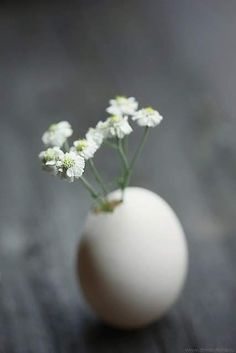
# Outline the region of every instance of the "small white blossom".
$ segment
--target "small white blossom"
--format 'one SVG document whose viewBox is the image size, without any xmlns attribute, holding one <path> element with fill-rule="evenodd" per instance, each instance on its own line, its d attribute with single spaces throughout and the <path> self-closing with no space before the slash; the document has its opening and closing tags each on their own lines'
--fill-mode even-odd
<svg viewBox="0 0 236 353">
<path fill-rule="evenodd" d="M 98 147 L 100 147 L 103 141 L 103 135 L 98 129 L 94 128 L 89 128 L 88 132 L 86 134 L 86 138 L 88 141 L 92 141 L 91 140 L 95 142 L 96 143 Z"/>
<path fill-rule="evenodd" d="M 163 117 L 159 114 L 159 112 L 150 107 L 147 107 L 136 112 L 136 114 L 131 118 L 135 121 L 137 121 L 137 124 L 140 126 L 154 127 L 158 125 L 162 121 Z"/>
<path fill-rule="evenodd" d="M 82 175 L 84 171 L 85 163 L 84 158 L 80 156 L 76 153 L 72 151 L 71 151 L 64 154 L 62 159 L 57 162 L 57 167 L 60 174 L 61 178 L 64 178 L 70 182 L 72 182 L 76 179 L 79 179 Z"/>
<path fill-rule="evenodd" d="M 46 132 L 42 135 L 42 140 L 45 145 L 52 146 L 56 146 L 60 147 L 66 142 L 67 138 L 71 136 L 73 132 L 71 125 L 66 121 L 61 121 L 61 122 L 54 124 L 51 125 Z"/>
<path fill-rule="evenodd" d="M 103 140 L 108 138 L 109 132 L 109 126 L 108 119 L 104 121 L 99 121 L 96 126 L 96 131 L 98 131 L 101 136 L 102 134 Z"/>
<path fill-rule="evenodd" d="M 64 154 L 62 150 L 61 151 L 59 147 L 55 147 L 51 148 L 48 148 L 47 150 L 40 152 L 39 157 L 42 163 L 43 169 L 46 171 L 50 172 L 51 174 L 55 175 L 58 173 L 57 166 L 57 162 L 61 160 L 63 158 Z"/>
<path fill-rule="evenodd" d="M 134 97 L 129 97 L 129 98 L 122 96 L 118 96 L 114 99 L 112 99 L 109 101 L 110 105 L 106 110 L 109 114 L 114 115 L 122 115 L 120 116 L 127 115 L 134 115 L 138 107 L 138 103 Z"/>
<path fill-rule="evenodd" d="M 76 152 L 86 160 L 93 158 L 94 155 L 97 150 L 98 150 L 99 146 L 91 139 L 80 139 L 78 140 L 73 142 L 74 147 L 71 148 L 71 152 L 72 151 Z"/>
<path fill-rule="evenodd" d="M 96 128 L 103 134 L 105 140 L 106 139 L 117 137 L 121 139 L 125 137 L 125 135 L 129 135 L 132 131 L 132 129 L 128 121 L 128 117 L 127 116 L 123 117 L 114 115 L 114 116 L 109 117 L 106 121 L 103 122 L 101 121 L 98 123 Z"/>
</svg>

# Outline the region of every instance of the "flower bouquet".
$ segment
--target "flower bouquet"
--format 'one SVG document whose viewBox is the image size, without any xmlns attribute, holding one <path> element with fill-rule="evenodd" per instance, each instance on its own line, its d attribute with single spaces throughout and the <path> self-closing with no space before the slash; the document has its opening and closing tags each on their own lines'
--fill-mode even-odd
<svg viewBox="0 0 236 353">
<path fill-rule="evenodd" d="M 119 96 L 110 100 L 110 104 L 106 111 L 109 115 L 105 121 L 99 121 L 95 128 L 89 128 L 84 138 L 75 140 L 70 146 L 68 139 L 73 133 L 71 125 L 65 121 L 51 125 L 42 137 L 42 141 L 48 147 L 38 155 L 43 169 L 53 175 L 70 182 L 80 180 L 95 202 L 89 213 L 80 242 L 77 260 L 77 271 L 82 290 L 87 301 L 94 310 L 104 321 L 113 326 L 125 328 L 135 328 L 143 326 L 162 316 L 176 300 L 183 286 L 187 270 L 187 247 L 183 230 L 177 217 L 169 205 L 158 195 L 148 190 L 138 187 L 129 187 L 135 164 L 141 152 L 146 140 L 150 129 L 160 124 L 162 117 L 157 111 L 150 107 L 138 109 L 138 103 L 134 97 Z M 115 179 L 116 191 L 109 190 L 109 184 L 105 183 L 94 161 L 95 154 L 102 145 L 112 148 L 119 155 L 122 165 L 121 174 Z M 132 157 L 128 155 L 127 140 L 133 129 L 131 122 L 137 123 L 139 127 L 143 128 L 143 134 Z M 87 164 L 94 175 L 95 187 L 85 175 Z"/>
<path fill-rule="evenodd" d="M 42 135 L 42 141 L 48 148 L 40 153 L 39 156 L 44 170 L 67 181 L 72 182 L 79 179 L 89 192 L 96 204 L 96 210 L 101 211 L 108 212 L 112 212 L 117 203 L 110 203 L 108 199 L 109 189 L 95 165 L 94 160 L 95 154 L 103 144 L 119 153 L 123 166 L 121 174 L 117 179 L 117 187 L 121 189 L 122 193 L 122 198 L 118 201 L 122 203 L 125 188 L 129 185 L 135 163 L 146 140 L 150 128 L 157 126 L 162 121 L 162 117 L 157 111 L 150 107 L 145 108 L 138 110 L 138 103 L 134 97 L 127 98 L 122 96 L 110 100 L 110 105 L 106 110 L 110 116 L 104 121 L 99 121 L 94 129 L 90 127 L 84 138 L 75 140 L 70 147 L 67 139 L 72 135 L 73 131 L 69 122 L 65 121 L 50 125 L 47 131 Z M 134 121 L 144 129 L 142 138 L 133 157 L 130 161 L 127 155 L 127 138 L 133 130 L 130 124 L 129 118 Z M 99 188 L 98 190 L 89 182 L 85 176 L 85 166 L 87 163 L 90 167 Z"/>
</svg>

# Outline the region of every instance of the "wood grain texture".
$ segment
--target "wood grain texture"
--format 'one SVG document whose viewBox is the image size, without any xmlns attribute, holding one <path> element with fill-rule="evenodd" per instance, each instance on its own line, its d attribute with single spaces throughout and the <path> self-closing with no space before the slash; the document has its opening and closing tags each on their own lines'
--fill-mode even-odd
<svg viewBox="0 0 236 353">
<path fill-rule="evenodd" d="M 236 351 L 236 311 L 235 307 L 236 289 L 236 237 L 236 183 L 236 118 L 236 72 L 235 68 L 236 56 L 235 36 L 236 28 L 236 4 L 232 1 L 175 1 L 136 0 L 126 1 L 91 0 L 50 3 L 2 3 L 0 14 L 0 120 L 1 195 L 0 202 L 0 353 L 107 353 L 181 353 L 194 348 Z M 153 131 L 143 156 L 138 165 L 132 183 L 157 191 L 173 206 L 182 221 L 187 236 L 190 252 L 190 267 L 187 283 L 180 300 L 165 318 L 144 330 L 133 332 L 116 331 L 105 327 L 87 312 L 78 290 L 74 270 L 75 253 L 90 201 L 79 183 L 71 185 L 55 180 L 40 172 L 37 155 L 41 148 L 40 138 L 42 133 L 51 122 L 66 119 L 70 120 L 79 134 L 83 134 L 88 127 L 103 117 L 108 98 L 120 93 L 136 96 L 142 104 L 156 106 L 165 117 L 160 129 Z M 96 161 L 109 178 L 115 173 L 117 162 L 104 151 L 106 158 L 100 152 Z"/>
</svg>

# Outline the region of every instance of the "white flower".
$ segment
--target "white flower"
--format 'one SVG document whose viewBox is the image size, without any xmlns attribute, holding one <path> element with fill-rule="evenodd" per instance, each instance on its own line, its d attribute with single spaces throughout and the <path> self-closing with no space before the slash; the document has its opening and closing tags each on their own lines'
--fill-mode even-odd
<svg viewBox="0 0 236 353">
<path fill-rule="evenodd" d="M 132 129 L 130 125 L 129 126 L 128 118 L 127 116 L 123 117 L 114 115 L 114 116 L 109 117 L 105 122 L 100 121 L 97 125 L 96 129 L 102 133 L 105 140 L 106 139 L 117 137 L 121 139 L 125 137 L 125 135 L 129 135 L 132 131 Z"/>
<path fill-rule="evenodd" d="M 138 103 L 134 97 L 131 97 L 127 98 L 123 96 L 118 96 L 114 99 L 112 99 L 109 101 L 110 105 L 106 110 L 109 114 L 116 115 L 134 115 L 138 107 Z"/>
<path fill-rule="evenodd" d="M 73 142 L 74 147 L 71 148 L 71 152 L 72 151 L 76 152 L 86 160 L 93 158 L 94 155 L 97 150 L 98 150 L 99 146 L 91 139 L 80 139 L 78 140 Z"/>
<path fill-rule="evenodd" d="M 67 138 L 71 136 L 73 132 L 73 131 L 70 124 L 66 121 L 61 121 L 61 122 L 54 124 L 51 125 L 46 132 L 42 135 L 42 140 L 45 145 L 52 146 L 56 146 L 60 147 L 66 142 Z"/>
<path fill-rule="evenodd" d="M 98 131 L 101 136 L 102 134 L 103 140 L 107 138 L 108 138 L 109 132 L 109 128 L 108 119 L 105 121 L 99 121 L 96 126 L 96 131 Z"/>
<path fill-rule="evenodd" d="M 76 153 L 72 151 L 64 154 L 62 159 L 57 162 L 57 167 L 61 177 L 64 178 L 70 182 L 74 182 L 74 179 L 79 179 L 82 175 L 84 171 L 85 163 L 84 158 L 83 158 Z"/>
<path fill-rule="evenodd" d="M 159 112 L 150 107 L 147 107 L 136 112 L 136 114 L 131 118 L 135 121 L 137 121 L 137 124 L 140 126 L 154 127 L 158 125 L 162 121 L 163 117 L 159 114 Z"/>
<path fill-rule="evenodd" d="M 98 129 L 94 128 L 89 128 L 88 132 L 86 134 L 86 138 L 89 142 L 90 140 L 94 141 L 97 145 L 99 147 L 100 147 L 103 141 L 103 135 Z"/>
<path fill-rule="evenodd" d="M 54 175 L 55 175 L 58 173 L 57 166 L 57 162 L 61 160 L 63 158 L 64 154 L 62 150 L 61 151 L 59 147 L 55 147 L 51 148 L 48 148 L 47 150 L 40 152 L 39 157 L 42 163 L 43 169 L 49 172 Z"/>
</svg>

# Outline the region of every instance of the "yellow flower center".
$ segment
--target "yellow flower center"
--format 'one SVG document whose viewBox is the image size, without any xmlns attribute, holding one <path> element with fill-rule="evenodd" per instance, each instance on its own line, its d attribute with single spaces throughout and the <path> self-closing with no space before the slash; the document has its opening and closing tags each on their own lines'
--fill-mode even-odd
<svg viewBox="0 0 236 353">
<path fill-rule="evenodd" d="M 84 139 L 80 139 L 82 140 L 78 140 L 76 143 L 76 148 L 77 152 L 80 152 L 84 150 L 84 148 L 86 148 L 88 144 L 86 140 Z"/>
<path fill-rule="evenodd" d="M 120 121 L 120 117 L 115 115 L 111 117 L 110 120 L 112 123 L 115 123 Z"/>
<path fill-rule="evenodd" d="M 50 161 L 54 159 L 55 157 L 55 153 L 53 149 L 48 149 L 45 153 L 44 159 L 46 160 L 44 161 Z"/>
<path fill-rule="evenodd" d="M 116 96 L 116 100 L 118 103 L 122 103 L 126 98 L 125 96 Z"/>
<path fill-rule="evenodd" d="M 51 132 L 55 132 L 57 128 L 57 124 L 52 124 L 50 125 L 48 130 Z"/>
<path fill-rule="evenodd" d="M 68 169 L 74 165 L 75 163 L 75 161 L 70 157 L 68 156 L 64 158 L 63 163 L 63 167 L 67 169 Z"/>
<path fill-rule="evenodd" d="M 153 113 L 154 111 L 154 109 L 153 108 L 149 106 L 150 107 L 145 108 L 146 112 L 149 113 Z"/>
</svg>

